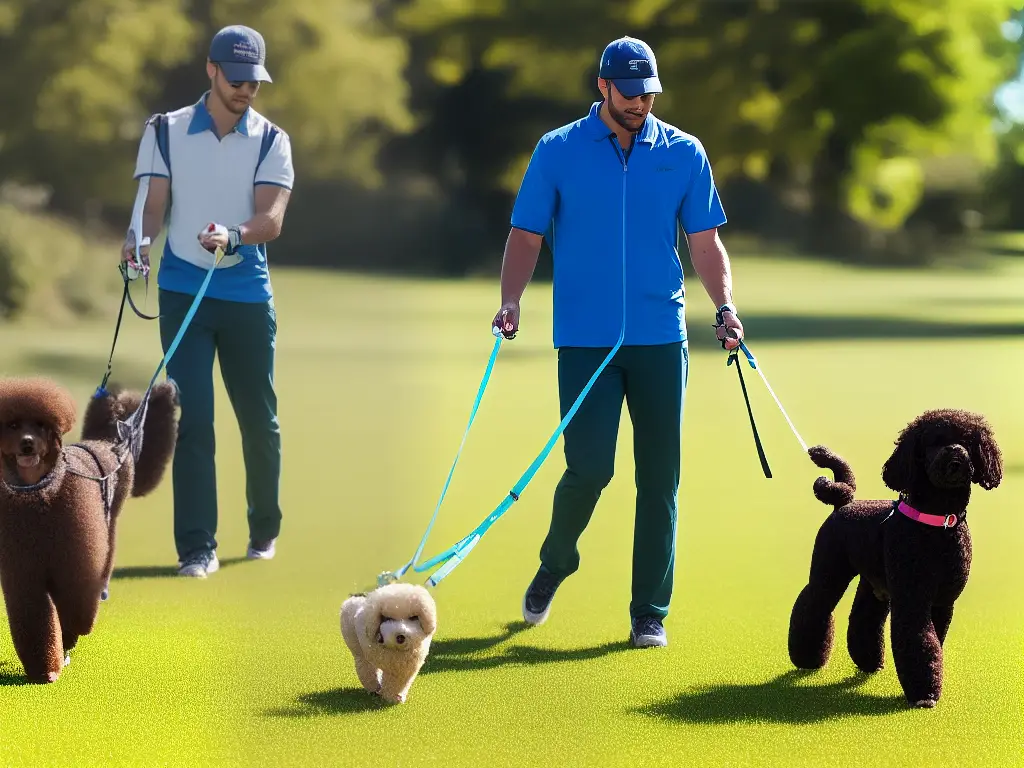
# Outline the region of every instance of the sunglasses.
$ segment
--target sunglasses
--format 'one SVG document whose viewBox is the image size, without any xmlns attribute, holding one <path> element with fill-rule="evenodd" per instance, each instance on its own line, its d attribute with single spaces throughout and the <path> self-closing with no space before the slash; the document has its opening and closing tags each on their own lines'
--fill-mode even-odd
<svg viewBox="0 0 1024 768">
<path fill-rule="evenodd" d="M 228 80 L 222 68 L 218 67 L 218 69 L 228 83 L 231 88 L 236 89 L 240 88 L 244 85 L 248 83 L 252 85 L 254 89 L 259 87 L 259 82 L 255 81 L 234 81 Z"/>
</svg>

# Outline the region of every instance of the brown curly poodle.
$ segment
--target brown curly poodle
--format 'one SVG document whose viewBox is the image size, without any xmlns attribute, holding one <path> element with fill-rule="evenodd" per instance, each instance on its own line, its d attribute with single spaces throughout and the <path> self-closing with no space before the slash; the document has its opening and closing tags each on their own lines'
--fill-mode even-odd
<svg viewBox="0 0 1024 768">
<path fill-rule="evenodd" d="M 823 668 L 830 656 L 834 637 L 833 611 L 854 578 L 859 577 L 848 624 L 847 647 L 852 660 L 862 672 L 875 673 L 883 667 L 885 649 L 884 626 L 891 610 L 891 644 L 897 675 L 908 702 L 916 707 L 934 707 L 940 698 L 943 680 L 942 647 L 952 620 L 954 604 L 967 584 L 971 560 L 971 539 L 966 517 L 973 483 L 988 491 L 1000 485 L 1003 473 L 1002 455 L 985 417 L 957 409 L 927 410 L 905 427 L 882 471 L 883 482 L 900 496 L 898 500 L 854 501 L 856 486 L 853 472 L 845 461 L 820 445 L 808 450 L 815 465 L 832 470 L 836 479 L 817 478 L 812 489 L 817 499 L 835 508 L 818 531 L 814 544 L 808 584 L 800 592 L 791 613 L 788 641 L 790 660 L 799 669 Z"/>
<path fill-rule="evenodd" d="M 128 447 L 118 441 L 116 420 L 128 417 L 141 402 L 140 394 L 113 389 L 90 400 L 83 421 L 82 441 L 65 446 L 64 439 L 76 423 L 76 403 L 63 387 L 46 378 L 10 378 L 0 380 L 0 581 L 15 649 L 30 682 L 54 682 L 70 659 L 68 655 L 80 637 L 91 632 L 113 568 L 116 522 L 126 498 L 146 495 L 158 485 L 172 456 L 177 427 L 178 390 L 171 380 L 153 387 L 144 424 L 141 451 L 137 465 Z"/>
</svg>

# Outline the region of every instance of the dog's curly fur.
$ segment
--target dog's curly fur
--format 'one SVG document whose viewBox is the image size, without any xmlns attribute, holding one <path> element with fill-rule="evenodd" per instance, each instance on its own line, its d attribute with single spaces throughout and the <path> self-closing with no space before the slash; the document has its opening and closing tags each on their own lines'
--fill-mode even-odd
<svg viewBox="0 0 1024 768">
<path fill-rule="evenodd" d="M 942 647 L 952 620 L 954 604 L 967 584 L 972 554 L 970 532 L 965 518 L 973 484 L 989 491 L 999 486 L 1003 476 L 1002 454 L 985 417 L 954 408 L 922 413 L 902 430 L 882 471 L 883 482 L 909 506 L 923 513 L 944 516 L 955 514 L 958 521 L 949 528 L 933 527 L 901 515 L 892 500 L 854 501 L 856 482 L 848 463 L 821 445 L 809 449 L 809 456 L 816 465 L 834 471 L 834 481 L 819 476 L 812 487 L 817 499 L 835 508 L 818 530 L 814 545 L 808 584 L 800 592 L 791 613 L 788 642 L 790 659 L 797 668 L 816 669 L 827 664 L 834 642 L 834 609 L 855 577 L 860 577 L 849 618 L 847 649 L 854 663 L 866 674 L 882 669 L 885 651 L 884 628 L 891 609 L 891 644 L 897 675 L 909 704 L 918 707 L 935 707 L 941 695 L 943 679 Z"/>
<path fill-rule="evenodd" d="M 358 677 L 365 689 L 392 703 L 403 703 L 428 654 L 431 641 L 437 627 L 436 605 L 428 591 L 422 586 L 396 583 L 380 587 L 368 593 L 352 595 L 343 602 L 340 614 L 342 636 L 353 656 Z"/>
<path fill-rule="evenodd" d="M 114 390 L 90 400 L 83 418 L 82 440 L 65 447 L 64 440 L 75 424 L 77 413 L 72 396 L 59 384 L 44 378 L 12 378 L 0 380 L 0 580 L 14 646 L 30 682 L 55 682 L 81 636 L 90 634 L 113 568 L 116 523 L 126 498 L 144 496 L 156 488 L 171 458 L 177 429 L 178 388 L 171 380 L 153 387 L 143 431 L 143 445 L 137 465 L 128 449 L 118 445 L 115 418 L 125 418 L 142 400 L 138 393 Z M 33 458 L 27 451 L 37 443 L 39 482 L 26 485 L 19 477 L 18 445 L 23 447 L 20 457 Z"/>
</svg>

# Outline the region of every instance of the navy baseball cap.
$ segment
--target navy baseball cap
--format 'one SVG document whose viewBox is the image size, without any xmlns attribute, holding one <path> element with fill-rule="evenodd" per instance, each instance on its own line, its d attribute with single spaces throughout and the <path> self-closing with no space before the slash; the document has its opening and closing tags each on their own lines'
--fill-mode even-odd
<svg viewBox="0 0 1024 768">
<path fill-rule="evenodd" d="M 219 65 L 228 80 L 232 82 L 266 81 L 273 82 L 265 66 L 266 48 L 264 39 L 260 33 L 253 29 L 242 25 L 232 25 L 222 29 L 212 38 L 209 54 L 210 61 Z"/>
<path fill-rule="evenodd" d="M 613 41 L 606 47 L 602 55 L 598 77 L 612 81 L 623 96 L 630 98 L 650 93 L 662 93 L 662 87 L 658 75 L 656 57 L 651 47 L 641 40 L 626 36 Z"/>
</svg>

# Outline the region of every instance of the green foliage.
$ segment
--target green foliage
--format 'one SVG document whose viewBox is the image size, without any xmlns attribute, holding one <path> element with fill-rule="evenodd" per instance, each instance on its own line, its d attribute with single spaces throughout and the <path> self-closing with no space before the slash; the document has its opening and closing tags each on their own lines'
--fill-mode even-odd
<svg viewBox="0 0 1024 768">
<path fill-rule="evenodd" d="M 991 167 L 997 154 L 990 126 L 993 89 L 1015 71 L 1015 49 L 1000 36 L 1000 26 L 1015 5 L 1011 0 L 836 0 L 826 3 L 792 3 L 749 0 L 721 3 L 686 0 L 633 0 L 606 4 L 598 12 L 590 2 L 534 0 L 415 0 L 395 17 L 401 29 L 422 42 L 424 60 L 439 86 L 448 86 L 476 68 L 508 72 L 507 98 L 547 100 L 585 112 L 587 97 L 598 97 L 594 83 L 600 50 L 607 41 L 624 34 L 644 38 L 656 49 L 665 90 L 655 105 L 659 116 L 699 136 L 707 146 L 720 182 L 742 175 L 773 180 L 783 187 L 806 186 L 819 203 L 851 214 L 873 227 L 898 228 L 919 202 L 927 186 L 929 160 L 955 154 L 970 158 L 979 173 Z M 497 140 L 491 150 L 505 162 L 506 172 L 497 183 L 514 192 L 539 129 L 501 147 Z"/>
<path fill-rule="evenodd" d="M 6 202 L 0 202 L 0 318 L 12 320 L 27 316 L 46 318 L 51 321 L 68 320 L 112 307 L 121 284 L 116 271 L 119 243 L 59 217 L 23 210 Z"/>
<path fill-rule="evenodd" d="M 204 63 L 210 37 L 220 26 L 244 22 L 262 31 L 268 43 L 268 63 L 276 79 L 261 92 L 258 104 L 292 135 L 297 167 L 302 176 L 347 175 L 374 182 L 374 155 L 384 136 L 410 128 L 411 119 L 404 105 L 407 89 L 401 75 L 404 58 L 404 41 L 383 32 L 373 18 L 371 0 L 315 0 L 269 5 L 251 0 L 51 0 L 0 0 L 0 66 L 6 75 L 0 82 L 0 177 L 52 186 L 56 205 L 79 214 L 91 199 L 106 205 L 127 206 L 133 198 L 132 170 L 144 120 L 154 109 L 174 109 L 189 103 L 165 104 L 165 95 L 182 69 L 195 74 L 188 82 L 206 88 Z M 199 89 L 186 94 L 191 101 L 199 96 Z"/>
</svg>

